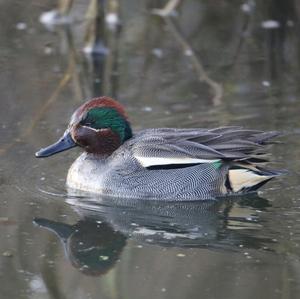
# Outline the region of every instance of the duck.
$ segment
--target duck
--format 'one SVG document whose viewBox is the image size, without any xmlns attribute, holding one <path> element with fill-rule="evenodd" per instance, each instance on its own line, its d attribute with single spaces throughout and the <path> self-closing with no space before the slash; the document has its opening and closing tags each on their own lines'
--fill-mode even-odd
<svg viewBox="0 0 300 299">
<path fill-rule="evenodd" d="M 83 152 L 73 163 L 69 169 L 66 181 L 67 188 L 99 195 L 126 198 L 174 201 L 213 200 L 230 195 L 239 195 L 257 191 L 262 186 L 272 179 L 280 175 L 280 171 L 267 168 L 266 165 L 269 161 L 267 150 L 269 144 L 276 143 L 272 140 L 280 134 L 276 131 L 264 131 L 248 129 L 237 126 L 228 126 L 209 129 L 203 128 L 149 128 L 133 133 L 128 117 L 123 106 L 115 100 L 105 96 L 90 99 L 82 105 L 72 114 L 69 124 L 62 137 L 55 143 L 36 152 L 35 157 L 44 158 L 77 147 L 83 148 Z"/>
</svg>

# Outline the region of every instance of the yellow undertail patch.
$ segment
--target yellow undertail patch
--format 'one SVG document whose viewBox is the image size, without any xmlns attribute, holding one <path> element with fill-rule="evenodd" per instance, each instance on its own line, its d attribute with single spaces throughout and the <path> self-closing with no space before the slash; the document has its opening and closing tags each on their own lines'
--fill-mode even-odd
<svg viewBox="0 0 300 299">
<path fill-rule="evenodd" d="M 270 175 L 260 175 L 250 170 L 244 169 L 230 169 L 228 175 L 230 184 L 233 191 L 234 192 L 238 192 L 242 190 L 244 188 L 250 188 L 264 181 L 268 180 L 274 176 Z"/>
</svg>

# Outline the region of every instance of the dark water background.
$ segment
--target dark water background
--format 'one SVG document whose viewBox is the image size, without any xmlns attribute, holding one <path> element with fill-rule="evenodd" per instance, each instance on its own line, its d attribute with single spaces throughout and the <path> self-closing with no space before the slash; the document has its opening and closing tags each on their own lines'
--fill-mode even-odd
<svg viewBox="0 0 300 299">
<path fill-rule="evenodd" d="M 165 1 L 123 1 L 120 8 L 122 24 L 119 32 L 103 31 L 103 43 L 98 47 L 104 54 L 88 60 L 82 52 L 86 23 L 82 19 L 87 7 L 87 1 L 75 1 L 72 13 L 75 20 L 71 27 L 59 27 L 50 32 L 38 21 L 41 14 L 55 7 L 53 1 L 33 1 L 7 0 L 0 2 L 0 272 L 0 298 L 181 298 L 299 298 L 300 284 L 300 221 L 299 172 L 300 165 L 299 82 L 300 51 L 299 30 L 300 7 L 298 1 L 184 1 L 171 23 L 150 13 L 152 8 L 164 6 Z M 98 201 L 67 196 L 64 184 L 68 167 L 81 151 L 75 149 L 44 160 L 35 160 L 34 151 L 55 141 L 65 129 L 72 111 L 86 99 L 101 94 L 113 96 L 126 106 L 134 129 L 153 127 L 213 127 L 225 125 L 239 125 L 257 129 L 282 131 L 286 134 L 280 139 L 283 143 L 271 149 L 277 168 L 288 169 L 289 174 L 267 185 L 258 196 L 232 199 L 214 204 L 199 204 L 193 203 L 170 205 L 155 203 Z M 193 50 L 209 77 L 223 86 L 223 95 L 220 104 L 213 102 L 214 92 L 205 82 L 200 82 L 193 58 L 178 38 L 178 32 Z M 262 21 L 277 20 L 279 27 L 271 29 L 263 28 Z M 251 13 L 243 11 L 242 4 L 252 7 Z"/>
</svg>

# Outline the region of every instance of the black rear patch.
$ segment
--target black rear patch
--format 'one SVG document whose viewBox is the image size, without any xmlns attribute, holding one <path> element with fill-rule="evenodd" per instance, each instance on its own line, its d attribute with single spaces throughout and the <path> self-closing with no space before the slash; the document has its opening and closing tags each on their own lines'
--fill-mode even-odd
<svg viewBox="0 0 300 299">
<path fill-rule="evenodd" d="M 225 181 L 225 186 L 227 190 L 227 191 L 232 192 L 233 190 L 229 179 L 229 175 L 227 173 Z"/>
<path fill-rule="evenodd" d="M 165 170 L 176 169 L 192 167 L 198 165 L 202 163 L 193 163 L 191 164 L 173 164 L 161 165 L 157 165 L 146 167 L 149 170 Z"/>
<path fill-rule="evenodd" d="M 270 179 L 266 179 L 266 180 L 259 183 L 251 187 L 246 188 L 247 192 L 257 191 L 257 189 L 258 189 L 272 179 L 274 178 L 272 177 L 268 178 Z"/>
</svg>

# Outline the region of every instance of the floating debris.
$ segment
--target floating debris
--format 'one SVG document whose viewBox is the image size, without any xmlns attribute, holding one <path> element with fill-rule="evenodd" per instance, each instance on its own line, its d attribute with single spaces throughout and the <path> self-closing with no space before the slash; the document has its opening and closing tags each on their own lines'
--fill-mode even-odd
<svg viewBox="0 0 300 299">
<path fill-rule="evenodd" d="M 99 257 L 100 262 L 101 261 L 105 261 L 109 260 L 109 256 L 101 255 Z"/>
<path fill-rule="evenodd" d="M 108 13 L 105 17 L 105 21 L 107 25 L 110 30 L 115 30 L 120 23 L 120 21 L 118 15 L 115 13 Z"/>
<path fill-rule="evenodd" d="M 158 58 L 162 58 L 163 56 L 163 50 L 159 48 L 156 48 L 152 49 L 152 54 Z"/>
<path fill-rule="evenodd" d="M 278 21 L 274 20 L 265 20 L 267 21 L 263 21 L 261 24 L 262 28 L 267 29 L 275 29 L 280 27 L 280 23 Z"/>
<path fill-rule="evenodd" d="M 161 290 L 162 292 L 166 292 L 166 288 L 162 288 Z"/>
<path fill-rule="evenodd" d="M 271 85 L 272 84 L 268 81 L 262 81 L 262 85 L 266 87 L 270 87 Z"/>
<path fill-rule="evenodd" d="M 41 277 L 40 277 L 36 275 L 35 275 L 30 282 L 30 286 L 32 290 L 36 293 L 46 293 L 47 291 L 47 289 Z"/>
<path fill-rule="evenodd" d="M 13 257 L 13 253 L 9 250 L 6 251 L 1 254 L 5 257 Z"/>
<path fill-rule="evenodd" d="M 153 108 L 149 106 L 146 106 L 142 108 L 142 111 L 148 112 L 152 112 L 153 110 Z"/>
<path fill-rule="evenodd" d="M 39 20 L 47 29 L 52 30 L 57 26 L 66 25 L 72 23 L 73 19 L 69 16 L 62 15 L 58 10 L 50 10 L 52 11 L 45 12 L 40 15 Z"/>
<path fill-rule="evenodd" d="M 23 22 L 20 22 L 16 24 L 16 28 L 19 30 L 26 30 L 27 28 L 27 24 Z"/>
<path fill-rule="evenodd" d="M 82 51 L 84 51 L 82 52 L 88 56 L 89 56 L 93 54 L 102 55 L 108 55 L 110 52 L 111 51 L 102 44 L 100 43 L 97 44 L 91 44 L 84 47 Z"/>
<path fill-rule="evenodd" d="M 178 253 L 177 256 L 178 257 L 185 257 L 186 255 L 182 253 Z"/>
<path fill-rule="evenodd" d="M 249 14 L 254 10 L 256 3 L 255 5 L 255 1 L 251 0 L 250 0 L 248 1 L 247 1 L 240 6 L 241 9 L 244 13 Z"/>
<path fill-rule="evenodd" d="M 241 10 L 246 13 L 250 13 L 252 9 L 251 10 L 251 6 L 247 3 L 245 3 L 241 5 Z"/>
<path fill-rule="evenodd" d="M 194 54 L 192 50 L 193 49 L 187 49 L 184 51 L 184 55 L 188 56 L 192 56 Z"/>
<path fill-rule="evenodd" d="M 44 49 L 44 53 L 47 55 L 51 55 L 53 52 L 53 48 L 49 46 L 45 46 Z"/>
</svg>

